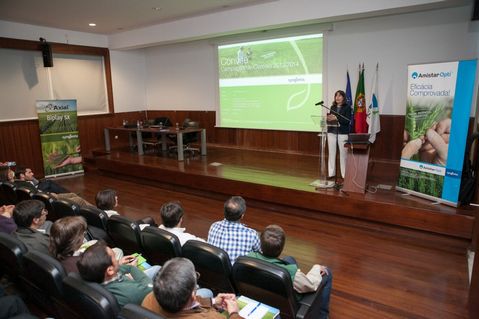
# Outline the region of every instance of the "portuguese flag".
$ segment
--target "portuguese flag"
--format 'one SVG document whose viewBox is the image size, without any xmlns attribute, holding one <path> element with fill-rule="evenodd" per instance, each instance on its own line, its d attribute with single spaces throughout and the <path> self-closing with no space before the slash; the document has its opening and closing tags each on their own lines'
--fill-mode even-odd
<svg viewBox="0 0 479 319">
<path fill-rule="evenodd" d="M 367 115 L 365 95 L 364 80 L 364 65 L 360 66 L 359 73 L 359 77 L 354 103 L 354 133 L 368 133 Z"/>
</svg>

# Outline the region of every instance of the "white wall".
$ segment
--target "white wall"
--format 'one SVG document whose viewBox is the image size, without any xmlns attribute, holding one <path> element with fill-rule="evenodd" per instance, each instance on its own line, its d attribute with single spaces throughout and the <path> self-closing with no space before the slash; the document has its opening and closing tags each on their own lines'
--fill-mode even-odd
<svg viewBox="0 0 479 319">
<path fill-rule="evenodd" d="M 161 46 L 146 49 L 146 55 L 147 75 L 146 79 L 147 93 L 147 103 L 149 109 L 157 110 L 164 109 L 169 110 L 173 109 L 182 110 L 216 110 L 217 101 L 217 81 L 216 48 L 207 41 L 198 41 L 194 42 L 173 45 Z"/>
<path fill-rule="evenodd" d="M 112 81 L 115 110 L 116 113 L 143 110 L 147 109 L 146 94 L 146 89 L 145 82 L 147 77 L 145 55 L 144 50 L 138 50 L 123 51 L 111 50 L 110 53 L 110 57 L 112 69 Z"/>
<path fill-rule="evenodd" d="M 349 68 L 354 93 L 358 77 L 358 63 L 364 62 L 366 70 L 365 79 L 367 104 L 369 102 L 371 83 L 376 64 L 379 62 L 379 98 L 383 114 L 393 114 L 400 115 L 405 114 L 407 77 L 407 65 L 412 64 L 449 61 L 464 59 L 478 59 L 479 32 L 472 27 L 479 22 L 470 22 L 471 10 L 469 6 L 449 9 L 375 18 L 348 22 L 336 23 L 334 30 L 328 37 L 328 59 L 328 104 L 332 101 L 335 89 L 344 89 L 346 81 L 346 68 Z"/>
<path fill-rule="evenodd" d="M 406 73 L 408 64 L 478 58 L 479 33 L 475 26 L 476 22 L 470 22 L 471 8 L 467 6 L 455 8 L 334 23 L 334 30 L 327 34 L 326 56 L 325 62 L 327 90 L 325 94 L 325 101 L 330 105 L 335 90 L 345 88 L 346 80 L 346 70 L 349 66 L 354 95 L 357 79 L 357 64 L 364 61 L 366 69 L 366 92 L 368 104 L 373 73 L 377 62 L 379 62 L 379 97 L 383 114 L 404 115 L 406 103 Z M 216 51 L 207 39 L 194 42 L 155 47 L 146 49 L 147 80 L 147 103 L 150 109 L 212 110 L 217 107 Z"/>
</svg>

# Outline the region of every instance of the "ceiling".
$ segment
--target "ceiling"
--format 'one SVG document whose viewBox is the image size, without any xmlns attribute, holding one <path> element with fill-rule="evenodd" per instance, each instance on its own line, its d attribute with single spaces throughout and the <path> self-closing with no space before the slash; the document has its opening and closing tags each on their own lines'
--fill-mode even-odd
<svg viewBox="0 0 479 319">
<path fill-rule="evenodd" d="M 112 34 L 169 21 L 247 6 L 270 2 L 276 0 L 48 0 L 44 1 L 36 0 L 0 0 L 0 20 L 78 31 L 101 34 Z M 88 23 L 96 23 L 96 27 L 90 27 Z"/>
</svg>

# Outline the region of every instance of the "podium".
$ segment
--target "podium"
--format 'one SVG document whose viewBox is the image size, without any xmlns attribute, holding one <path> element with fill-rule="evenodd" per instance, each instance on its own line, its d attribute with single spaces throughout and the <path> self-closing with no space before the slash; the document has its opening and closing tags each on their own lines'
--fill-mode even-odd
<svg viewBox="0 0 479 319">
<path fill-rule="evenodd" d="M 365 193 L 369 156 L 370 142 L 350 143 L 346 142 L 344 147 L 348 148 L 348 154 L 346 162 L 346 170 L 344 182 L 342 190 L 345 192 Z"/>
<path fill-rule="evenodd" d="M 331 181 L 328 181 L 327 176 L 327 172 L 328 168 L 326 160 L 325 151 L 326 146 L 327 142 L 327 127 L 325 119 L 321 116 L 311 115 L 311 118 L 314 123 L 320 127 L 320 131 L 317 136 L 320 137 L 320 142 L 319 163 L 320 175 L 318 180 L 313 181 L 310 185 L 315 187 L 319 189 L 330 188 L 335 187 L 335 182 Z"/>
</svg>

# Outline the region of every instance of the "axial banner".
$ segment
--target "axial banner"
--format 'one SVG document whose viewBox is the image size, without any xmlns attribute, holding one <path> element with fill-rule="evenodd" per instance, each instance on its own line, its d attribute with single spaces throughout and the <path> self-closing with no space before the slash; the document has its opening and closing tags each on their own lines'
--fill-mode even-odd
<svg viewBox="0 0 479 319">
<path fill-rule="evenodd" d="M 476 71 L 476 59 L 466 61 L 412 65 L 408 66 L 407 106 L 406 110 L 403 149 L 401 154 L 400 171 L 397 189 L 406 192 L 455 206 L 457 206 L 464 158 Z"/>
<path fill-rule="evenodd" d="M 45 177 L 54 176 L 69 175 L 75 173 L 83 173 L 82 160 L 80 153 L 80 145 L 77 124 L 77 105 L 76 100 L 37 100 L 36 105 L 37 109 L 40 132 Z"/>
</svg>

